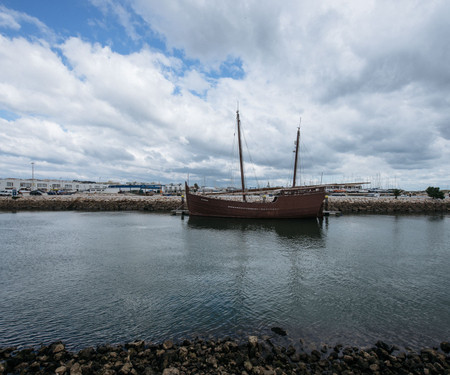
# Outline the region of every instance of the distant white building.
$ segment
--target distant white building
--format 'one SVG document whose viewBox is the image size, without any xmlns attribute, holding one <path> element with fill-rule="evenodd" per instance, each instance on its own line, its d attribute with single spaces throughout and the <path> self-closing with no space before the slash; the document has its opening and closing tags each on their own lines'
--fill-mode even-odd
<svg viewBox="0 0 450 375">
<path fill-rule="evenodd" d="M 103 191 L 108 187 L 109 183 L 93 182 L 89 181 L 63 180 L 41 179 L 29 179 L 8 178 L 4 179 L 0 179 L 0 190 L 17 190 L 15 191 L 24 190 L 40 190 L 46 192 L 54 190 L 79 191 L 85 191 L 98 192 Z"/>
<path fill-rule="evenodd" d="M 367 185 L 371 183 L 369 182 L 357 182 L 353 183 L 347 183 L 325 184 L 321 186 L 325 186 L 327 192 L 331 193 L 334 192 L 345 192 L 350 193 L 367 192 L 366 188 L 363 187 L 363 185 Z"/>
<path fill-rule="evenodd" d="M 172 183 L 168 184 L 165 184 L 163 188 L 164 194 L 181 194 L 184 190 L 184 185 L 180 183 L 176 184 Z"/>
</svg>

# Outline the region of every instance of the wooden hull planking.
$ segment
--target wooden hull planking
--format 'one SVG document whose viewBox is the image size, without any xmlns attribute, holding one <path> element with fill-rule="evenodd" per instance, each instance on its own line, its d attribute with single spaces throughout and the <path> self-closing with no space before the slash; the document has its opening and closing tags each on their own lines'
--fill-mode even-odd
<svg viewBox="0 0 450 375">
<path fill-rule="evenodd" d="M 273 201 L 259 202 L 247 202 L 213 198 L 207 195 L 193 194 L 186 190 L 186 196 L 189 214 L 195 216 L 226 217 L 234 218 L 275 219 L 309 218 L 322 217 L 323 213 L 323 203 L 325 196 L 325 192 L 323 188 L 315 188 L 302 193 L 287 190 L 285 193 L 274 198 L 270 197 Z"/>
</svg>

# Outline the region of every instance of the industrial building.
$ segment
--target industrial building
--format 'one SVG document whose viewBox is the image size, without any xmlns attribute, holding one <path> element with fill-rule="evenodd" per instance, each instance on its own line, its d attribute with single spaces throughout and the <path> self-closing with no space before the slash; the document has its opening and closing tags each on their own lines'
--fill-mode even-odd
<svg viewBox="0 0 450 375">
<path fill-rule="evenodd" d="M 43 192 L 65 190 L 63 191 L 95 192 L 100 192 L 105 190 L 110 185 L 107 183 L 89 181 L 65 180 L 41 179 L 29 179 L 7 178 L 5 179 L 0 179 L 0 190 L 14 191 L 13 190 L 18 192 L 22 190 L 27 191 L 39 190 Z"/>
</svg>

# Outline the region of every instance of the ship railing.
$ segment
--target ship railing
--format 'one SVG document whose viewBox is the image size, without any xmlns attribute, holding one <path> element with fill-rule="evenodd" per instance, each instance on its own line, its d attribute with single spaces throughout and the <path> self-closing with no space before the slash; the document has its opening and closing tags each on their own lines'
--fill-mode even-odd
<svg viewBox="0 0 450 375">
<path fill-rule="evenodd" d="M 314 187 L 299 187 L 283 190 L 281 190 L 280 195 L 298 195 L 316 193 L 321 192 L 325 192 L 325 188 L 322 186 L 316 186 Z"/>
</svg>

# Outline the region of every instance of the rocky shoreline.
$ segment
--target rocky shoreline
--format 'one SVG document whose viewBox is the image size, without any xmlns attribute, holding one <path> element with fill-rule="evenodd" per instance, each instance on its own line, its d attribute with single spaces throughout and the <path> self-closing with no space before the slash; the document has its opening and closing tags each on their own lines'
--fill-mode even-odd
<svg viewBox="0 0 450 375">
<path fill-rule="evenodd" d="M 149 196 L 130 195 L 120 194 L 76 194 L 74 195 L 48 196 L 25 196 L 14 199 L 11 197 L 0 197 L 0 210 L 17 211 L 25 210 L 48 211 L 67 211 L 71 210 L 82 211 L 159 211 L 166 212 L 179 208 L 182 204 L 180 196 L 163 196 L 159 195 Z"/>
<path fill-rule="evenodd" d="M 186 209 L 186 205 L 182 206 L 182 198 L 178 196 L 146 196 L 119 194 L 77 194 L 66 196 L 25 196 L 15 199 L 11 197 L 0 197 L 0 210 L 7 211 L 35 210 L 40 211 L 65 211 L 69 210 L 88 211 L 150 211 L 169 212 L 182 207 Z M 426 197 L 410 197 L 397 199 L 389 197 L 338 197 L 330 196 L 325 209 L 331 211 L 338 211 L 344 213 L 359 213 L 398 214 L 408 213 L 421 214 L 439 213 L 443 214 L 450 213 L 450 199 L 436 200 Z"/>
<path fill-rule="evenodd" d="M 402 213 L 416 214 L 427 213 L 425 214 L 442 213 L 450 213 L 450 199 L 434 199 L 426 197 L 409 197 L 396 199 L 389 197 L 336 197 L 330 196 L 328 199 L 328 210 L 333 211 L 339 211 L 343 213 L 365 213 L 388 214 Z"/>
<path fill-rule="evenodd" d="M 170 339 L 158 345 L 141 341 L 132 342 L 122 345 L 102 345 L 95 348 L 91 347 L 75 352 L 68 351 L 62 341 L 37 348 L 0 348 L 0 374 L 54 374 L 63 375 L 102 374 L 106 375 L 119 374 L 155 374 L 172 375 L 195 374 L 262 374 L 266 375 L 301 374 L 450 374 L 450 342 L 442 342 L 439 348 L 427 348 L 416 352 L 411 350 L 401 351 L 396 347 L 379 341 L 371 348 L 365 349 L 338 345 L 333 347 L 324 346 L 309 353 L 296 350 L 293 346 L 285 347 L 275 345 L 270 338 L 259 338 L 250 335 L 247 341 L 240 343 L 232 339 L 214 340 L 195 339 L 174 343 Z"/>
</svg>

